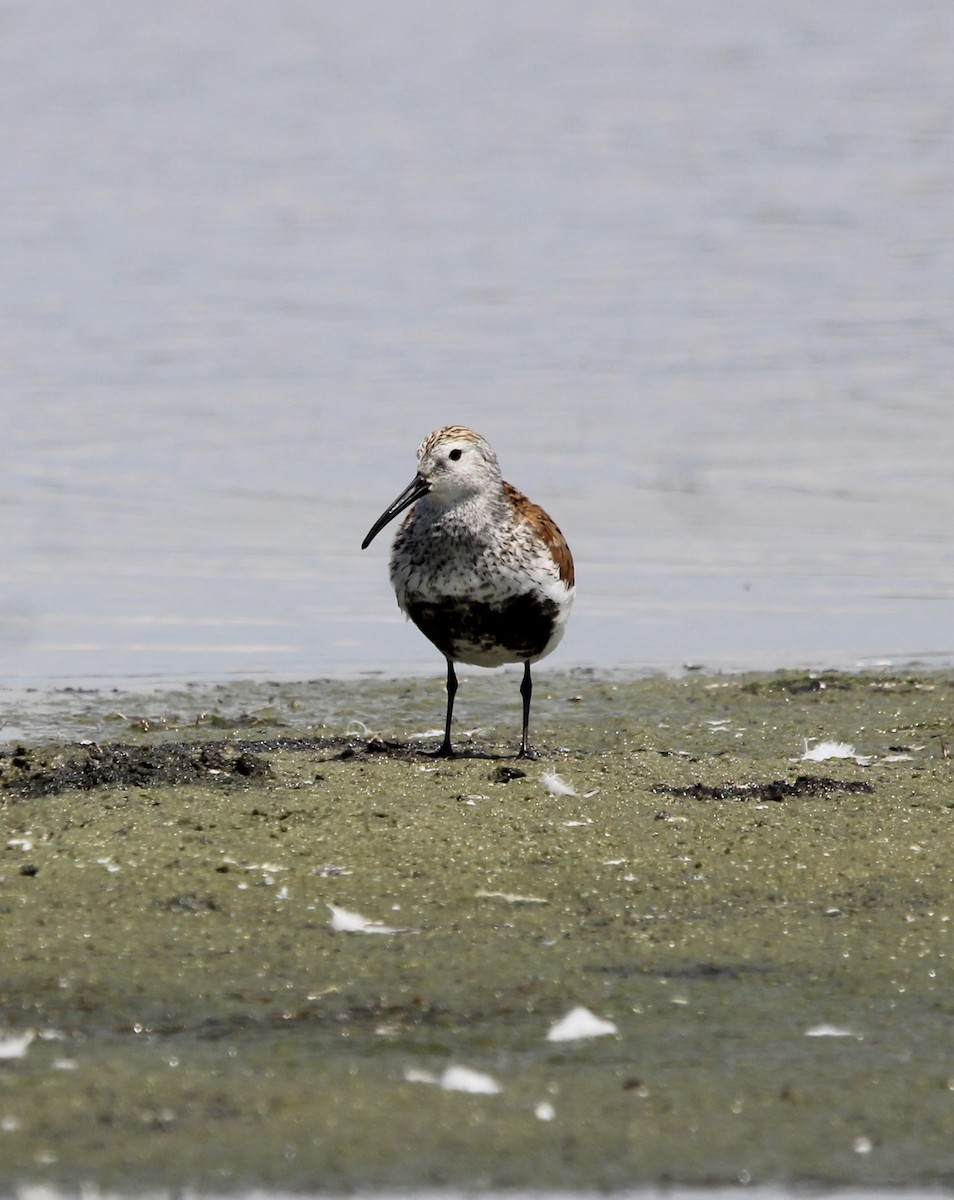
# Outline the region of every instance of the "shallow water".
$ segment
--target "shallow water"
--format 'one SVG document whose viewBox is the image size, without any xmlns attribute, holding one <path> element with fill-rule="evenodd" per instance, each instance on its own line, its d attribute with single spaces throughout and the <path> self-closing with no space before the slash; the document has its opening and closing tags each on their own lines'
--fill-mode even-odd
<svg viewBox="0 0 954 1200">
<path fill-rule="evenodd" d="M 155 11 L 99 0 L 66 9 L 50 0 L 3 6 L 0 87 L 5 183 L 0 209 L 4 437 L 0 443 L 0 673 L 13 682 L 347 675 L 370 669 L 440 671 L 435 653 L 398 615 L 386 579 L 384 539 L 362 555 L 357 546 L 372 521 L 410 477 L 420 437 L 447 420 L 473 424 L 496 446 L 506 476 L 553 512 L 578 557 L 579 601 L 557 665 L 775 665 L 954 655 L 950 543 L 954 278 L 954 33 L 946 0 L 823 5 L 574 3 L 385 3 L 165 4 Z"/>
</svg>

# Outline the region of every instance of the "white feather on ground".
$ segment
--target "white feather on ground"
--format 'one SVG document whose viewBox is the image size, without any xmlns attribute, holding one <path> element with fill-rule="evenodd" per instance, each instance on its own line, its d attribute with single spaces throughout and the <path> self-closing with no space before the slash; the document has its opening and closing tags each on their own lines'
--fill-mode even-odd
<svg viewBox="0 0 954 1200">
<path fill-rule="evenodd" d="M 619 1031 L 614 1022 L 600 1018 L 582 1006 L 577 1006 L 567 1013 L 565 1017 L 551 1026 L 547 1034 L 547 1041 L 569 1041 L 615 1034 Z"/>
<path fill-rule="evenodd" d="M 440 1076 L 431 1072 L 417 1068 L 407 1068 L 404 1073 L 405 1081 L 434 1084 L 448 1091 L 459 1091 L 475 1094 L 499 1094 L 502 1090 L 500 1084 L 491 1076 L 464 1066 L 448 1066 Z"/>
<path fill-rule="evenodd" d="M 578 795 L 577 791 L 558 774 L 555 772 L 544 772 L 540 777 L 541 782 L 551 796 L 573 797 Z"/>
<path fill-rule="evenodd" d="M 387 926 L 380 922 L 370 920 L 358 913 L 328 903 L 329 909 L 332 915 L 330 924 L 333 931 L 338 932 L 373 934 L 391 934 L 412 933 L 417 931 L 407 928 L 400 928 Z"/>
<path fill-rule="evenodd" d="M 0 1060 L 10 1060 L 24 1057 L 29 1046 L 36 1036 L 34 1030 L 27 1030 L 22 1033 L 14 1033 L 0 1029 Z"/>
<path fill-rule="evenodd" d="M 854 745 L 849 743 L 824 740 L 818 742 L 813 746 L 808 745 L 810 740 L 806 739 L 804 743 L 804 751 L 801 757 L 801 761 L 822 762 L 834 759 L 852 759 L 859 765 L 867 765 L 873 760 L 873 756 L 859 755 Z"/>
</svg>

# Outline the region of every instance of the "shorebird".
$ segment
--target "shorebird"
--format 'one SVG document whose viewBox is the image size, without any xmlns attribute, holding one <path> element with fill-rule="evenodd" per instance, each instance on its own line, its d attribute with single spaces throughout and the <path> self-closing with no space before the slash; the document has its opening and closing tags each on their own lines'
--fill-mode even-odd
<svg viewBox="0 0 954 1200">
<path fill-rule="evenodd" d="M 364 550 L 383 527 L 407 508 L 411 509 L 395 536 L 390 561 L 390 577 L 400 609 L 445 656 L 447 701 L 444 739 L 437 756 L 452 757 L 451 727 L 457 683 L 455 663 L 494 667 L 517 661 L 525 664 L 522 683 L 523 721 L 519 758 L 535 757 L 529 743 L 529 716 L 532 691 L 531 665 L 549 654 L 561 640 L 575 593 L 574 562 L 564 537 L 547 513 L 502 478 L 495 452 L 481 436 L 466 427 L 451 425 L 432 432 L 418 449 L 418 471 L 413 481 L 378 518 L 361 544 Z"/>
</svg>

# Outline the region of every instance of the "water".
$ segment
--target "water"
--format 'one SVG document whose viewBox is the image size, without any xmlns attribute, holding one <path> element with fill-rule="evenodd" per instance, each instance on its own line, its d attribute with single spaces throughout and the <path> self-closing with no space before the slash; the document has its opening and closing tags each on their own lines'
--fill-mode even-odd
<svg viewBox="0 0 954 1200">
<path fill-rule="evenodd" d="M 369 670 L 441 672 L 437 655 L 397 612 L 386 578 L 386 540 L 358 551 L 370 523 L 412 476 L 417 442 L 440 423 L 470 423 L 493 443 L 508 478 L 552 511 L 575 550 L 580 584 L 576 613 L 553 665 L 759 666 L 954 657 L 951 458 L 954 451 L 954 29 L 947 0 L 815 4 L 522 0 L 307 2 L 171 1 L 160 6 L 13 0 L 0 11 L 2 447 L 0 451 L 0 671 L 8 684 L 352 675 Z"/>
</svg>

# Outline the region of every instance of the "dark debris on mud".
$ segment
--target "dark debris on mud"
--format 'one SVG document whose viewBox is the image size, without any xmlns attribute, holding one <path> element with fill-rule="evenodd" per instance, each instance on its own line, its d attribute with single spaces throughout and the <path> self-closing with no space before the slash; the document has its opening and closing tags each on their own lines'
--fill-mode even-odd
<svg viewBox="0 0 954 1200">
<path fill-rule="evenodd" d="M 759 696 L 799 696 L 808 694 L 859 691 L 889 692 L 899 694 L 933 691 L 940 687 L 950 688 L 954 681 L 937 677 L 926 679 L 915 674 L 886 676 L 864 672 L 829 671 L 782 671 L 748 680 L 741 685 L 741 692 Z"/>
<path fill-rule="evenodd" d="M 196 1024 L 174 1021 L 147 1026 L 148 1033 L 155 1036 L 175 1037 L 190 1031 L 203 1042 L 234 1038 L 244 1033 L 255 1035 L 263 1032 L 309 1026 L 346 1026 L 374 1028 L 386 1025 L 395 1031 L 455 1023 L 455 1015 L 441 1004 L 429 1002 L 419 997 L 412 997 L 406 1004 L 387 1004 L 382 1001 L 362 1003 L 312 1003 L 290 1009 L 286 1006 L 261 1013 L 242 1011 L 206 1017 Z M 116 1032 L 130 1032 L 132 1027 L 120 1026 Z"/>
<path fill-rule="evenodd" d="M 687 980 L 718 981 L 737 981 L 746 977 L 762 977 L 771 973 L 772 967 L 767 963 L 751 963 L 691 962 L 675 966 L 664 966 L 633 963 L 589 964 L 583 967 L 584 972 L 624 979 L 636 977 Z"/>
<path fill-rule="evenodd" d="M 780 672 L 768 677 L 755 679 L 742 685 L 742 691 L 758 695 L 779 693 L 790 695 L 837 691 L 847 691 L 857 687 L 870 687 L 870 681 L 864 678 L 834 671 L 821 672 L 798 673 Z"/>
<path fill-rule="evenodd" d="M 415 762 L 421 759 L 438 759 L 445 758 L 439 750 L 428 750 L 415 743 L 404 743 L 385 740 L 376 736 L 362 742 L 339 743 L 344 747 L 333 758 L 338 761 L 359 760 L 364 761 L 369 759 L 382 757 L 400 761 Z M 470 746 L 455 749 L 450 758 L 461 760 L 482 760 L 493 761 L 515 758 L 512 752 L 497 753 Z M 525 773 L 515 769 L 509 778 L 521 777 Z"/>
<path fill-rule="evenodd" d="M 275 778 L 267 754 L 283 752 L 315 752 L 318 761 L 364 761 L 375 758 L 415 761 L 433 755 L 407 744 L 372 738 L 367 740 L 310 736 L 280 736 L 272 738 L 166 742 L 148 746 L 123 743 L 75 745 L 51 757 L 48 751 L 17 746 L 13 750 L 0 752 L 0 801 L 57 795 L 68 790 L 88 791 L 103 786 L 128 787 L 172 786 L 194 784 L 238 784 Z M 497 757 L 464 750 L 462 758 L 490 758 Z M 523 773 L 515 769 L 508 778 L 517 778 Z"/>
<path fill-rule="evenodd" d="M 384 757 L 402 760 L 409 760 L 420 756 L 420 752 L 415 750 L 407 744 L 385 740 L 375 736 L 362 743 L 356 742 L 345 744 L 337 753 L 332 756 L 336 761 L 345 761 L 353 759 L 365 759 L 375 757 Z"/>
<path fill-rule="evenodd" d="M 723 800 L 766 802 L 779 802 L 792 798 L 815 797 L 839 793 L 874 793 L 874 788 L 869 782 L 860 780 L 839 780 L 828 777 L 803 774 L 792 780 L 774 780 L 762 783 L 709 785 L 698 783 L 687 786 L 673 786 L 657 785 L 653 790 L 658 793 L 704 801 Z"/>
<path fill-rule="evenodd" d="M 76 745 L 69 748 L 67 761 L 62 761 L 62 754 L 51 760 L 47 752 L 19 747 L 0 753 L 0 797 L 32 798 L 55 795 L 68 790 L 88 791 L 101 786 L 140 787 L 201 783 L 216 784 L 266 780 L 275 777 L 266 755 L 284 751 L 317 753 L 321 762 L 329 757 L 343 759 L 383 754 L 393 757 L 411 757 L 414 753 L 400 744 L 311 736 L 279 736 L 271 738 L 165 742 L 150 746 L 121 743 Z"/>
<path fill-rule="evenodd" d="M 270 778 L 273 772 L 267 760 L 246 748 L 221 742 L 191 743 L 176 742 L 152 746 L 116 744 L 76 746 L 76 753 L 64 762 L 49 762 L 40 752 L 19 748 L 0 756 L 0 787 L 8 794 L 23 798 L 55 795 L 68 790 L 88 791 L 101 786 L 131 786 L 136 787 L 259 780 Z"/>
</svg>

